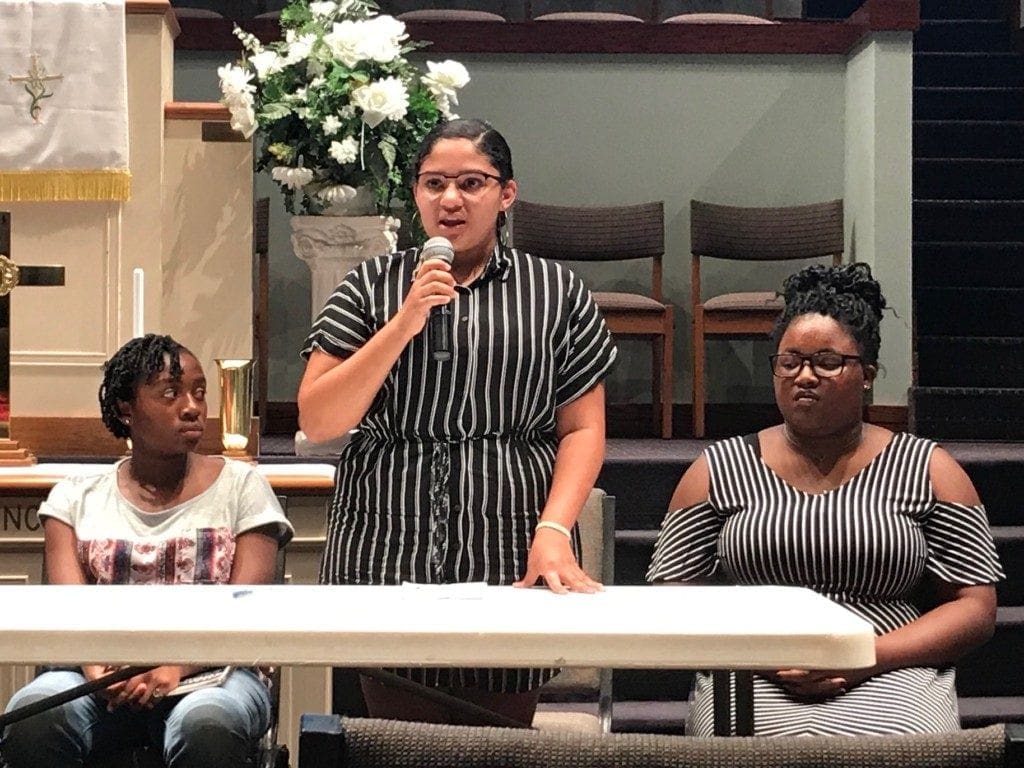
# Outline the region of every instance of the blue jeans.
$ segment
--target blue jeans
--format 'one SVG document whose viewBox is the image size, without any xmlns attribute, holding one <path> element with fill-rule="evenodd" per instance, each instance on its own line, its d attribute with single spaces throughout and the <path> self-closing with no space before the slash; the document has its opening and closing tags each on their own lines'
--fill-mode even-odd
<svg viewBox="0 0 1024 768">
<path fill-rule="evenodd" d="M 183 696 L 166 699 L 152 709 L 137 711 L 123 705 L 108 713 L 105 701 L 94 696 L 85 696 L 8 726 L 0 740 L 0 763 L 12 768 L 62 768 L 82 765 L 87 757 L 147 744 L 161 749 L 167 768 L 241 767 L 247 765 L 258 741 L 270 726 L 271 700 L 265 685 L 248 669 L 236 669 L 222 686 L 202 689 Z M 17 692 L 8 705 L 8 711 L 86 682 L 83 674 L 73 671 L 47 671 Z"/>
</svg>

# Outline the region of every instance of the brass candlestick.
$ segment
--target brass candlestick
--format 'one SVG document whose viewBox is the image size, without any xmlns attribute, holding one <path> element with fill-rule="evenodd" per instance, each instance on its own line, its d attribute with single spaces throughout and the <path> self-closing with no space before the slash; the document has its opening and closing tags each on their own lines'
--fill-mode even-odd
<svg viewBox="0 0 1024 768">
<path fill-rule="evenodd" d="M 220 416 L 222 432 L 221 439 L 224 448 L 223 455 L 233 458 L 253 461 L 247 450 L 252 421 L 252 398 L 254 361 L 250 359 L 215 359 L 219 372 L 221 395 Z"/>
</svg>

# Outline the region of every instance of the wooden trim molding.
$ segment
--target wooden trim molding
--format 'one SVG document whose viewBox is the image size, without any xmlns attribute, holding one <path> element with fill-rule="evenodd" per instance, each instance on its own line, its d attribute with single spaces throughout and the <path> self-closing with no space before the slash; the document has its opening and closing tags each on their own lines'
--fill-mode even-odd
<svg viewBox="0 0 1024 768">
<path fill-rule="evenodd" d="M 167 102 L 164 107 L 164 119 L 169 120 L 193 120 L 222 122 L 226 123 L 230 121 L 230 113 L 227 107 L 217 102 Z"/>
<path fill-rule="evenodd" d="M 181 28 L 169 0 L 126 0 L 124 13 L 132 15 L 160 15 L 164 16 L 172 37 L 177 39 L 180 34 Z"/>
<path fill-rule="evenodd" d="M 916 31 L 920 25 L 920 0 L 865 0 L 863 4 L 848 20 L 850 24 L 861 26 L 871 31 Z"/>
<path fill-rule="evenodd" d="M 126 446 L 124 441 L 113 437 L 103 424 L 100 418 L 78 417 L 22 417 L 12 416 L 10 424 L 11 433 L 21 446 L 38 456 L 62 457 L 66 456 L 111 458 L 125 455 Z M 200 453 L 219 454 L 224 451 L 220 441 L 221 426 L 219 418 L 212 417 L 207 419 L 207 427 L 198 449 Z M 258 455 L 259 443 L 259 419 L 253 418 L 247 451 L 251 455 Z"/>
<path fill-rule="evenodd" d="M 411 39 L 431 41 L 424 49 L 429 54 L 484 53 L 589 54 L 781 54 L 845 55 L 867 34 L 878 31 L 917 30 L 920 20 L 920 0 L 867 0 L 859 11 L 845 21 L 816 21 L 788 20 L 769 25 L 719 24 L 673 24 L 614 22 L 471 22 L 467 21 L 409 22 L 406 27 Z M 182 32 L 175 46 L 185 50 L 241 50 L 240 42 L 232 34 L 233 22 L 226 19 L 203 19 L 188 18 L 180 20 Z M 280 40 L 280 29 L 275 19 L 249 19 L 239 25 L 265 42 Z"/>
</svg>

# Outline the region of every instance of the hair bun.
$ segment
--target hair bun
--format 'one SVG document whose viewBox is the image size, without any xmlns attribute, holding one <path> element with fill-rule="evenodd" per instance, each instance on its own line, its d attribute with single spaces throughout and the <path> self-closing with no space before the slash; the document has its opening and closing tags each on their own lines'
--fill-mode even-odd
<svg viewBox="0 0 1024 768">
<path fill-rule="evenodd" d="M 830 294 L 836 296 L 844 295 L 858 298 L 866 304 L 879 320 L 886 305 L 879 282 L 872 276 L 870 266 L 866 263 L 858 262 L 839 266 L 812 265 L 788 277 L 783 284 L 783 295 L 787 304 L 793 303 L 798 297 L 810 293 Z"/>
</svg>

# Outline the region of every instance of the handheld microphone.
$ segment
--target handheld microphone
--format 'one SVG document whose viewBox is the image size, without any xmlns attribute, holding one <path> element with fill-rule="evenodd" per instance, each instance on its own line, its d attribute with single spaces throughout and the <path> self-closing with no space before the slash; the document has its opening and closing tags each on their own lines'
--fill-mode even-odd
<svg viewBox="0 0 1024 768">
<path fill-rule="evenodd" d="M 451 359 L 452 353 L 452 326 L 450 305 L 434 306 L 429 315 L 427 326 L 428 347 L 435 361 L 446 361 Z M 434 237 L 427 240 L 420 251 L 418 267 L 429 260 L 439 260 L 451 265 L 454 259 L 454 250 L 450 241 L 443 237 Z"/>
</svg>

